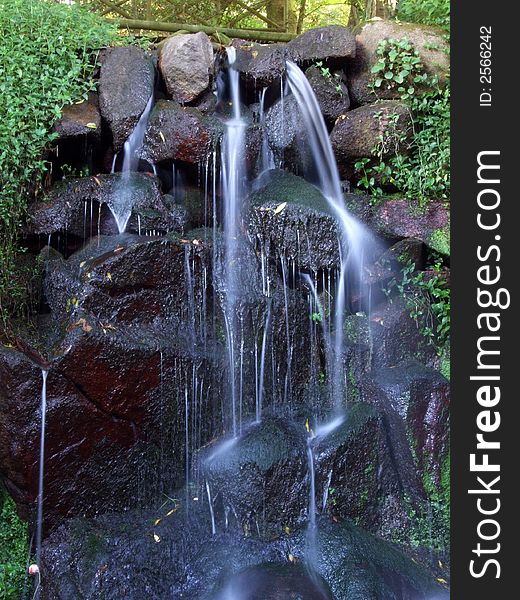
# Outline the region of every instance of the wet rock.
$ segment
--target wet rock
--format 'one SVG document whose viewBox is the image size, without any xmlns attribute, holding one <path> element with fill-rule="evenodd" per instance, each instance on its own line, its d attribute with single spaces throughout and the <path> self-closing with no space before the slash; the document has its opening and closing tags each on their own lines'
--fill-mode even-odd
<svg viewBox="0 0 520 600">
<path fill-rule="evenodd" d="M 214 600 L 217 593 L 225 590 L 227 584 L 247 579 L 248 585 L 240 585 L 240 593 L 247 593 L 262 585 L 267 575 L 277 584 L 255 599 L 280 598 L 275 594 L 284 592 L 283 599 L 291 598 L 291 593 L 296 592 L 306 598 L 310 593 L 317 594 L 316 581 L 322 582 L 321 596 L 310 595 L 313 600 L 331 597 L 340 600 L 426 600 L 430 598 L 446 599 L 449 595 L 424 568 L 413 562 L 397 549 L 347 522 L 341 524 L 320 520 L 317 538 L 319 556 L 312 584 L 302 570 L 305 559 L 306 539 L 305 529 L 292 531 L 281 539 L 267 542 L 229 532 L 218 531 L 212 536 L 207 507 L 202 511 L 194 501 L 185 512 L 182 504 L 166 505 L 161 511 L 133 512 L 103 516 L 94 520 L 76 519 L 66 522 L 45 542 L 43 554 L 42 599 L 47 600 L 68 600 L 73 594 L 88 600 L 95 600 L 101 596 L 106 600 L 117 600 L 125 596 L 158 600 L 174 595 L 189 600 Z M 297 561 L 296 565 L 289 563 L 289 553 Z M 159 536 L 160 542 L 154 542 L 152 532 Z M 175 512 L 167 518 L 166 513 L 173 508 Z M 158 524 L 152 527 L 157 518 L 162 518 Z"/>
<path fill-rule="evenodd" d="M 377 61 L 376 51 L 382 39 L 408 40 L 418 52 L 427 73 L 438 76 L 441 85 L 445 84 L 449 71 L 449 45 L 439 30 L 427 26 L 391 21 L 378 20 L 367 23 L 356 37 L 356 58 L 351 62 L 348 72 L 350 96 L 355 104 L 364 104 L 373 102 L 377 99 L 398 99 L 400 95 L 397 89 L 382 89 L 377 91 L 377 95 L 372 91 L 371 86 L 373 75 L 370 71 Z"/>
<path fill-rule="evenodd" d="M 306 150 L 303 144 L 305 137 L 305 124 L 296 100 L 294 96 L 290 95 L 276 101 L 269 109 L 266 115 L 265 126 L 267 130 L 268 142 L 274 154 L 284 165 L 291 166 L 295 169 L 300 171 L 304 169 L 308 161 Z"/>
<path fill-rule="evenodd" d="M 61 116 L 54 126 L 54 129 L 58 135 L 60 140 L 69 140 L 77 138 L 87 137 L 91 139 L 99 139 L 101 135 L 101 117 L 99 109 L 99 102 L 97 94 L 92 92 L 88 94 L 88 99 L 78 104 L 67 105 L 63 108 Z"/>
<path fill-rule="evenodd" d="M 300 65 L 309 66 L 310 63 L 317 61 L 323 61 L 328 64 L 335 63 L 343 65 L 345 59 L 354 57 L 356 53 L 356 41 L 354 35 L 348 28 L 337 25 L 326 26 L 309 30 L 292 40 L 287 45 L 287 52 L 290 59 Z"/>
<path fill-rule="evenodd" d="M 397 152 L 406 153 L 413 136 L 412 118 L 408 107 L 400 102 L 384 101 L 357 108 L 339 117 L 331 133 L 331 143 L 340 171 L 347 168 L 360 158 L 366 158 L 392 155 Z"/>
<path fill-rule="evenodd" d="M 283 44 L 269 44 L 265 45 L 248 43 L 241 40 L 234 40 L 233 45 L 236 49 L 236 60 L 233 66 L 241 73 L 241 78 L 250 90 L 259 91 L 263 88 L 269 86 L 278 81 L 280 81 L 285 72 L 286 66 L 286 46 Z"/>
<path fill-rule="evenodd" d="M 336 518 L 349 518 L 369 531 L 390 538 L 395 530 L 402 530 L 409 526 L 408 503 L 414 504 L 423 498 L 421 484 L 414 469 L 413 460 L 406 437 L 401 430 L 392 430 L 383 413 L 366 404 L 355 403 L 350 406 L 344 422 L 327 435 L 320 437 L 318 428 L 313 445 L 317 477 L 316 482 L 316 502 L 323 512 L 327 511 Z"/>
<path fill-rule="evenodd" d="M 318 577 L 318 581 L 314 581 L 303 566 L 289 563 L 268 563 L 244 569 L 229 579 L 224 585 L 223 590 L 216 593 L 216 600 L 226 600 L 231 597 L 238 597 L 242 600 L 256 600 L 260 598 L 264 600 L 328 600 L 332 598 L 325 581 Z"/>
<path fill-rule="evenodd" d="M 327 123 L 333 124 L 339 116 L 347 112 L 350 107 L 350 100 L 343 73 L 339 71 L 332 72 L 329 76 L 325 76 L 321 70 L 315 66 L 311 66 L 304 72 L 317 98 L 322 113 Z"/>
<path fill-rule="evenodd" d="M 73 179 L 66 179 L 53 187 L 45 201 L 35 203 L 30 206 L 30 223 L 26 233 L 48 235 L 56 232 L 65 231 L 79 237 L 87 237 L 87 233 L 99 234 L 108 234 L 117 233 L 115 222 L 108 209 L 100 209 L 99 205 L 109 205 L 116 202 L 122 192 L 128 195 L 128 201 L 134 208 L 126 230 L 135 232 L 148 230 L 175 231 L 183 232 L 186 222 L 185 213 L 181 207 L 166 206 L 161 195 L 159 179 L 149 174 L 132 172 L 127 174 L 120 173 Z M 95 214 L 91 215 L 90 207 L 93 203 L 97 204 Z"/>
<path fill-rule="evenodd" d="M 367 267 L 365 271 L 364 281 L 369 284 L 373 284 L 378 282 L 382 283 L 398 275 L 399 271 L 411 263 L 414 263 L 416 269 L 420 269 L 423 262 L 422 258 L 423 254 L 424 246 L 422 241 L 414 238 L 406 238 L 393 245 L 381 256 L 377 262 Z"/>
<path fill-rule="evenodd" d="M 174 239 L 138 237 L 127 234 L 96 239 L 65 261 L 51 261 L 45 281 L 45 289 L 47 300 L 57 320 L 68 314 L 72 323 L 86 317 L 93 327 L 98 321 L 105 325 L 127 323 L 151 323 L 158 318 L 166 319 L 175 315 L 178 321 L 177 327 L 189 327 L 188 308 L 185 304 L 190 293 L 194 293 L 198 299 L 202 291 L 200 287 L 201 276 L 209 254 L 205 244 L 178 241 Z M 193 269 L 188 273 L 184 268 L 188 256 Z M 190 289 L 188 278 L 199 283 L 197 288 Z M 188 331 L 184 334 L 189 338 Z"/>
<path fill-rule="evenodd" d="M 294 524 L 305 511 L 308 496 L 305 492 L 307 467 L 305 433 L 303 423 L 300 428 L 282 419 L 266 418 L 260 423 L 253 423 L 240 437 L 209 447 L 202 455 L 202 467 L 211 488 L 213 497 L 218 497 L 221 505 L 218 515 L 222 523 L 224 513 L 235 519 L 239 529 L 245 532 L 266 535 L 282 531 L 284 525 Z"/>
<path fill-rule="evenodd" d="M 99 239 L 66 261 L 55 255 L 48 261 L 45 291 L 59 335 L 46 350 L 48 374 L 47 395 L 48 399 L 45 492 L 45 525 L 48 532 L 65 517 L 77 514 L 91 515 L 147 503 L 185 479 L 186 451 L 191 453 L 221 431 L 216 416 L 217 398 L 222 392 L 223 368 L 214 341 L 206 336 L 205 268 L 204 245 L 168 240 L 137 238 L 127 235 Z M 32 518 L 37 491 L 39 446 L 41 372 L 36 363 L 17 351 L 5 349 L 0 352 L 0 438 L 1 474 L 23 514 Z M 200 420 L 186 450 L 183 411 L 187 400 L 190 408 L 199 402 L 199 392 L 185 385 L 193 380 L 207 382 L 204 404 L 195 413 Z"/>
<path fill-rule="evenodd" d="M 176 102 L 164 100 L 159 100 L 153 110 L 146 131 L 143 146 L 140 153 L 142 158 L 156 164 L 163 161 L 176 160 L 194 164 L 202 163 L 215 148 L 223 132 L 222 124 L 214 117 L 205 115 L 195 108 L 187 107 L 182 107 Z"/>
<path fill-rule="evenodd" d="M 101 114 L 108 123 L 112 133 L 114 151 L 118 153 L 133 130 L 145 108 L 153 92 L 155 74 L 153 65 L 148 55 L 142 50 L 136 47 L 128 46 L 109 48 L 103 54 L 99 85 L 99 99 Z"/>
<path fill-rule="evenodd" d="M 380 406 L 386 411 L 393 411 L 405 424 L 409 435 L 412 441 L 417 469 L 423 482 L 425 474 L 429 476 L 435 486 L 441 487 L 443 463 L 448 459 L 449 443 L 449 382 L 437 371 L 410 360 L 393 368 L 382 369 L 375 372 L 371 381 L 367 383 L 365 395 Z"/>
<path fill-rule="evenodd" d="M 395 238 L 408 238 L 413 237 L 419 239 L 431 248 L 445 255 L 449 255 L 450 249 L 449 210 L 444 202 L 430 201 L 423 206 L 418 202 L 401 199 L 389 198 L 376 205 L 373 214 L 373 226 L 384 235 Z"/>
<path fill-rule="evenodd" d="M 317 188 L 291 173 L 273 170 L 265 174 L 259 182 L 260 187 L 251 195 L 250 234 L 255 243 L 273 258 L 283 255 L 295 260 L 301 269 L 307 269 L 317 271 L 321 268 L 333 268 L 339 261 L 337 224 L 331 213 L 327 202 Z"/>
<path fill-rule="evenodd" d="M 169 95 L 175 100 L 182 103 L 193 101 L 207 90 L 213 77 L 214 68 L 213 49 L 210 39 L 204 32 L 193 34 L 183 34 L 173 36 L 167 39 L 161 47 L 159 57 L 159 68 L 166 85 Z"/>
</svg>

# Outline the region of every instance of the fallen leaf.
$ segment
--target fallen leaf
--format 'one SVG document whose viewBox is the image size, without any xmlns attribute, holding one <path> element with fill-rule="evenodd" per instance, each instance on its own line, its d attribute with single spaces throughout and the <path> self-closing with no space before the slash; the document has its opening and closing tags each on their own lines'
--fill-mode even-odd
<svg viewBox="0 0 520 600">
<path fill-rule="evenodd" d="M 79 266 L 81 267 L 79 268 L 83 268 L 83 267 L 86 263 L 86 261 L 82 261 Z"/>
<path fill-rule="evenodd" d="M 307 432 L 310 433 L 311 430 L 309 422 L 309 419 L 307 418 L 305 423 L 305 427 Z"/>
<path fill-rule="evenodd" d="M 288 560 L 292 563 L 296 563 L 297 561 L 296 557 L 290 553 L 288 555 Z"/>
<path fill-rule="evenodd" d="M 154 523 L 154 526 L 156 526 L 161 522 L 161 518 L 157 518 Z"/>
<path fill-rule="evenodd" d="M 102 183 L 101 182 L 98 178 L 94 176 L 93 178 L 95 182 L 96 182 L 99 187 L 102 187 Z"/>
<path fill-rule="evenodd" d="M 287 204 L 287 202 L 284 202 L 280 204 L 274 209 L 274 214 L 276 215 L 282 212 L 285 208 Z"/>
<path fill-rule="evenodd" d="M 445 579 L 441 578 L 437 578 L 437 580 L 439 583 L 447 585 L 447 581 Z"/>
<path fill-rule="evenodd" d="M 284 531 L 288 536 L 290 533 L 290 528 L 287 526 L 284 527 Z"/>
<path fill-rule="evenodd" d="M 155 533 L 154 532 L 153 537 L 155 542 L 158 543 L 162 540 L 161 539 L 159 535 Z"/>
<path fill-rule="evenodd" d="M 91 122 L 90 122 L 86 124 L 86 127 L 90 129 L 97 129 L 97 125 L 95 123 Z"/>
<path fill-rule="evenodd" d="M 166 516 L 170 516 L 176 512 L 177 510 L 177 508 L 173 508 L 175 509 L 172 509 L 166 513 Z"/>
<path fill-rule="evenodd" d="M 112 282 L 112 277 L 110 272 L 107 272 L 107 279 Z"/>
<path fill-rule="evenodd" d="M 159 134 L 161 139 L 163 143 L 166 143 L 165 137 L 163 133 L 161 132 L 163 131 L 159 131 Z"/>
</svg>

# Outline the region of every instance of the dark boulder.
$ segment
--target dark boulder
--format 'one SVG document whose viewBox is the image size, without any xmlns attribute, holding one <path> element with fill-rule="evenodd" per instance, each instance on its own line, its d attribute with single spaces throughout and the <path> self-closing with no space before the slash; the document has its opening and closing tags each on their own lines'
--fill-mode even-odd
<svg viewBox="0 0 520 600">
<path fill-rule="evenodd" d="M 141 49 L 131 46 L 110 48 L 103 52 L 99 86 L 99 98 L 101 114 L 108 124 L 112 133 L 114 151 L 118 152 L 123 147 L 124 143 L 132 132 L 153 93 L 155 73 L 153 64 L 149 56 Z"/>
<path fill-rule="evenodd" d="M 383 157 L 399 153 L 406 153 L 409 149 L 413 134 L 413 126 L 411 114 L 407 106 L 399 102 L 383 101 L 354 109 L 338 118 L 332 131 L 330 139 L 340 172 L 347 170 L 357 160 L 361 158 Z"/>
<path fill-rule="evenodd" d="M 422 241 L 414 238 L 407 238 L 394 244 L 374 263 L 366 268 L 364 278 L 365 282 L 369 284 L 379 283 L 383 283 L 398 275 L 399 271 L 410 264 L 414 264 L 416 269 L 420 269 L 423 263 L 423 255 L 424 245 Z"/>
<path fill-rule="evenodd" d="M 114 220 L 107 207 L 103 210 L 100 205 L 110 206 L 116 203 L 121 194 L 125 193 L 129 204 L 134 208 L 126 230 L 135 232 L 153 230 L 182 232 L 186 223 L 185 213 L 181 206 L 165 205 L 161 194 L 159 180 L 150 174 L 132 172 L 125 174 L 120 173 L 65 180 L 55 185 L 50 191 L 45 201 L 35 203 L 29 207 L 30 221 L 27 230 L 27 234 L 42 234 L 47 235 L 62 231 L 81 237 L 88 237 L 91 231 L 93 235 L 118 233 Z M 95 203 L 95 214 L 91 212 Z"/>
<path fill-rule="evenodd" d="M 347 112 L 350 107 L 350 100 L 343 73 L 339 71 L 332 72 L 328 71 L 329 75 L 325 75 L 317 66 L 311 66 L 304 72 L 317 98 L 322 113 L 325 119 L 328 124 L 333 124 L 339 116 Z"/>
<path fill-rule="evenodd" d="M 400 93 L 396 88 L 379 88 L 376 94 L 371 87 L 374 77 L 370 70 L 378 61 L 377 50 L 380 42 L 385 39 L 401 40 L 407 39 L 418 53 L 426 73 L 437 76 L 441 85 L 445 83 L 449 73 L 449 46 L 444 37 L 443 32 L 428 26 L 392 21 L 377 20 L 366 23 L 356 37 L 356 57 L 349 65 L 348 71 L 349 89 L 352 100 L 357 104 L 364 104 L 373 102 L 379 99 L 400 99 Z"/>
<path fill-rule="evenodd" d="M 239 529 L 247 533 L 267 535 L 283 531 L 284 526 L 295 524 L 305 512 L 308 500 L 307 466 L 305 432 L 303 422 L 300 428 L 282 419 L 267 418 L 250 426 L 238 438 L 218 443 L 210 447 L 202 453 L 202 467 L 213 497 L 218 497 L 221 504 L 218 511 L 219 523 L 223 522 L 226 514 L 235 519 Z"/>
<path fill-rule="evenodd" d="M 181 597 L 187 600 L 215 600 L 232 582 L 241 582 L 238 594 L 248 594 L 258 588 L 263 592 L 254 599 L 278 598 L 283 591 L 283 600 L 290 598 L 292 593 L 314 600 L 329 598 L 340 600 L 446 600 L 448 594 L 429 572 L 395 548 L 348 522 L 339 524 L 320 519 L 317 538 L 317 546 L 322 556 L 309 572 L 305 563 L 306 535 L 304 528 L 291 531 L 278 540 L 263 541 L 228 531 L 212 534 L 207 505 L 198 497 L 196 502 L 191 499 L 187 506 L 182 502 L 170 502 L 160 510 L 107 515 L 90 520 L 77 518 L 64 523 L 45 543 L 42 558 L 42 597 L 46 600 L 68 600 L 72 597 L 80 597 L 86 600 L 118 600 L 123 597 L 162 600 L 167 597 Z M 268 576 L 271 584 L 267 590 L 262 587 Z"/>
<path fill-rule="evenodd" d="M 212 80 L 214 71 L 213 46 L 208 36 L 202 32 L 192 34 L 182 34 L 169 37 L 161 46 L 159 56 L 159 69 L 165 82 L 169 96 L 179 102 L 184 103 L 193 101 L 204 93 L 208 88 Z"/>
<path fill-rule="evenodd" d="M 142 158 L 154 164 L 164 161 L 176 160 L 194 164 L 202 163 L 216 147 L 223 133 L 222 124 L 215 118 L 204 114 L 195 108 L 181 106 L 175 101 L 159 100 L 153 110 L 146 131 L 143 146 L 140 153 Z"/>
<path fill-rule="evenodd" d="M 97 94 L 92 92 L 88 94 L 88 99 L 76 104 L 68 105 L 63 108 L 61 116 L 55 124 L 54 129 L 58 135 L 60 140 L 68 140 L 85 137 L 95 140 L 99 139 L 101 135 L 101 117 L 99 109 L 99 100 Z"/>
<path fill-rule="evenodd" d="M 317 271 L 321 268 L 333 268 L 339 263 L 338 230 L 336 221 L 326 200 L 316 187 L 308 183 L 303 179 L 287 172 L 274 170 L 264 174 L 259 183 L 259 188 L 251 194 L 250 234 L 254 242 L 269 256 L 273 258 L 283 255 L 295 260 L 300 268 Z"/>
<path fill-rule="evenodd" d="M 312 62 L 321 61 L 331 64 L 336 64 L 343 65 L 346 59 L 354 57 L 356 53 L 356 41 L 354 35 L 348 28 L 337 25 L 326 26 L 309 30 L 292 40 L 287 45 L 287 54 L 290 59 L 300 65 L 307 66 Z"/>
<path fill-rule="evenodd" d="M 289 95 L 278 100 L 268 109 L 265 120 L 268 142 L 276 158 L 285 166 L 291 166 L 294 170 L 303 171 L 307 165 L 309 158 L 304 144 L 306 127 L 305 123 L 297 102 L 293 95 Z"/>
<path fill-rule="evenodd" d="M 280 81 L 285 72 L 286 66 L 286 46 L 282 44 L 270 44 L 264 45 L 246 42 L 242 40 L 234 40 L 233 45 L 236 51 L 236 60 L 233 67 L 239 71 L 241 78 L 250 90 L 256 91 Z"/>
</svg>

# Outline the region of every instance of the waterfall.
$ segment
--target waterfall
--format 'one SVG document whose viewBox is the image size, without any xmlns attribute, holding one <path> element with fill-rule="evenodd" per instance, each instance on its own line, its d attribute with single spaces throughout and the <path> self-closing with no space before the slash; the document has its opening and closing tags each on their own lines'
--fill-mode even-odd
<svg viewBox="0 0 520 600">
<path fill-rule="evenodd" d="M 245 185 L 246 177 L 244 156 L 245 152 L 245 137 L 246 121 L 242 118 L 240 104 L 239 73 L 234 67 L 237 52 L 230 46 L 227 50 L 229 66 L 229 83 L 231 95 L 232 114 L 225 124 L 221 163 L 222 188 L 224 203 L 224 267 L 225 293 L 224 308 L 230 379 L 231 411 L 233 435 L 237 436 L 237 405 L 241 405 L 241 399 L 236 398 L 240 389 L 237 383 L 239 376 L 236 363 L 237 350 L 236 345 L 239 339 L 237 317 L 236 313 L 238 288 L 237 275 L 239 255 L 239 245 L 240 225 L 245 194 Z"/>
<path fill-rule="evenodd" d="M 374 242 L 368 230 L 349 213 L 345 206 L 339 175 L 327 128 L 315 95 L 306 77 L 299 67 L 291 61 L 287 61 L 287 79 L 289 87 L 299 106 L 305 125 L 311 153 L 319 180 L 318 185 L 338 223 L 340 228 L 340 265 L 336 283 L 333 358 L 331 366 L 331 392 L 337 407 L 342 407 L 345 394 L 343 380 L 343 363 L 342 359 L 344 318 L 348 300 L 347 287 L 361 286 L 364 261 L 367 251 Z"/>
<path fill-rule="evenodd" d="M 139 162 L 138 152 L 142 146 L 147 125 L 154 101 L 154 94 L 152 93 L 142 114 L 136 126 L 124 145 L 124 150 L 122 170 L 122 180 L 115 194 L 112 195 L 108 203 L 108 206 L 116 222 L 120 234 L 126 230 L 127 225 L 132 213 L 134 197 L 130 173 L 138 170 Z M 113 161 L 112 169 L 115 169 L 116 155 Z"/>
<path fill-rule="evenodd" d="M 36 531 L 36 540 L 35 544 L 36 552 L 36 565 L 40 567 L 43 524 L 43 505 L 44 483 L 45 440 L 46 413 L 47 407 L 47 379 L 48 371 L 42 369 L 41 408 L 41 421 L 40 446 L 38 487 L 37 506 Z M 36 598 L 38 598 L 40 589 L 38 585 Z"/>
</svg>

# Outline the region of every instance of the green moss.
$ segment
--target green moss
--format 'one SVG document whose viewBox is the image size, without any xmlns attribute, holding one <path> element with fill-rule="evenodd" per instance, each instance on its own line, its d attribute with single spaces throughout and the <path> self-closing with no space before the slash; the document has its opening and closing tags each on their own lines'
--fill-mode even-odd
<svg viewBox="0 0 520 600">
<path fill-rule="evenodd" d="M 450 234 L 449 229 L 436 229 L 431 235 L 429 241 L 429 246 L 436 251 L 443 255 L 448 256 L 450 255 Z"/>
<path fill-rule="evenodd" d="M 25 571 L 28 549 L 28 543 L 27 525 L 17 515 L 14 501 L 0 489 L 0 505 L 3 501 L 0 518 L 0 600 L 15 600 L 19 598 Z"/>
<path fill-rule="evenodd" d="M 449 381 L 450 381 L 451 368 L 451 364 L 450 353 L 449 347 L 445 347 L 440 353 L 439 357 L 440 361 L 439 370 L 444 377 Z"/>
</svg>

